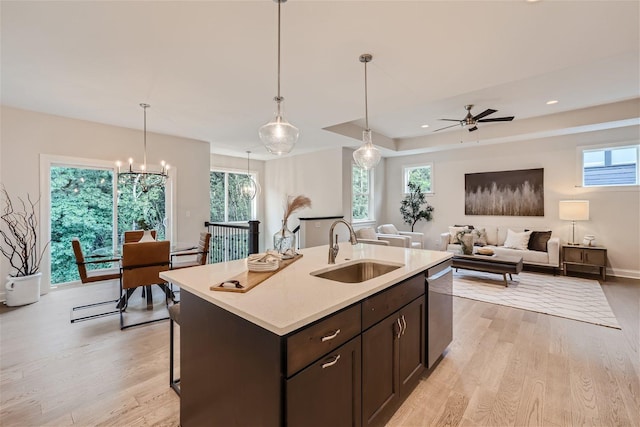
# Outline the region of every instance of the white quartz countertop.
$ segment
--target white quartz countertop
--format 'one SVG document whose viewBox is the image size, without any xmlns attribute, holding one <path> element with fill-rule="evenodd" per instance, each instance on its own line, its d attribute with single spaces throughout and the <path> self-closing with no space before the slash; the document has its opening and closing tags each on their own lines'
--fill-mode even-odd
<svg viewBox="0 0 640 427">
<path fill-rule="evenodd" d="M 373 260 L 403 265 L 399 268 L 376 278 L 359 283 L 343 283 L 312 276 L 311 272 L 334 266 L 328 264 L 328 245 L 304 249 L 299 252 L 304 256 L 246 293 L 212 291 L 208 288 L 247 270 L 246 259 L 169 271 L 159 274 L 162 278 L 203 299 L 281 336 L 287 334 L 365 298 L 450 258 L 453 254 L 436 251 L 363 244 L 352 245 L 346 242 L 340 244 L 340 250 L 336 260 L 336 266 L 355 260 Z"/>
</svg>

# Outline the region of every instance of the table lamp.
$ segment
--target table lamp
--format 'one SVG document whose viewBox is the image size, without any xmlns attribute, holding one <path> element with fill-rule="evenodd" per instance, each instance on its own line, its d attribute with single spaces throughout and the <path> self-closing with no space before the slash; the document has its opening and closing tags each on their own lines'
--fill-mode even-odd
<svg viewBox="0 0 640 427">
<path fill-rule="evenodd" d="M 589 220 L 589 200 L 565 200 L 559 202 L 559 218 L 562 220 L 568 220 L 572 221 L 572 238 L 571 245 L 578 245 L 575 242 L 575 222 L 578 221 Z"/>
</svg>

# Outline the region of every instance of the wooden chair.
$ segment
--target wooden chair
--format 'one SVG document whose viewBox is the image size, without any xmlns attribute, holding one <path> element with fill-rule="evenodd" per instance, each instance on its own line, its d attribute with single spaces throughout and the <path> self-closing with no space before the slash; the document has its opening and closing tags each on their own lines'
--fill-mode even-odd
<svg viewBox="0 0 640 427">
<path fill-rule="evenodd" d="M 196 250 L 190 251 L 179 252 L 171 255 L 171 269 L 177 269 L 207 264 L 210 243 L 211 233 L 205 232 L 201 232 L 198 246 Z M 195 260 L 184 262 L 175 262 L 179 257 L 190 256 L 195 256 L 196 256 Z"/>
<path fill-rule="evenodd" d="M 132 230 L 130 231 L 125 231 L 124 234 L 124 243 L 130 243 L 139 242 L 142 237 L 144 233 L 144 230 Z M 154 239 L 156 239 L 156 234 L 157 234 L 156 230 L 151 230 L 151 234 Z"/>
<path fill-rule="evenodd" d="M 75 238 L 71 241 L 77 267 L 80 278 L 82 284 L 119 279 L 121 276 L 121 272 L 106 272 L 103 270 L 87 270 L 87 265 L 95 265 L 109 263 L 119 262 L 121 258 L 116 258 L 100 256 L 85 257 L 83 253 L 79 239 Z M 113 314 L 117 314 L 120 310 L 114 310 L 105 312 L 76 318 L 71 317 L 71 323 L 97 318 Z M 114 299 L 90 304 L 73 307 L 72 312 L 102 305 L 113 303 L 117 303 L 119 299 Z"/>
<path fill-rule="evenodd" d="M 166 285 L 165 281 L 159 277 L 159 272 L 170 270 L 170 241 L 156 241 L 155 242 L 133 243 L 125 243 L 123 247 L 123 254 L 121 262 L 121 277 L 120 282 L 121 300 L 118 305 L 120 309 L 120 325 L 121 329 L 168 319 L 167 317 L 132 324 L 124 325 L 123 312 L 127 309 L 129 298 L 137 287 L 147 287 L 147 308 L 152 309 L 151 285 L 158 285 L 164 292 L 166 296 L 166 303 L 168 308 L 168 300 L 173 298 L 172 294 Z"/>
</svg>

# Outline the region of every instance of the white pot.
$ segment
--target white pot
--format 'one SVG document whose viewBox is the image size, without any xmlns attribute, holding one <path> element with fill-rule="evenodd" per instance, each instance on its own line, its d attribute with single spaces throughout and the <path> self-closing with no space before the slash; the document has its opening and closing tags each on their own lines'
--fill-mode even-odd
<svg viewBox="0 0 640 427">
<path fill-rule="evenodd" d="M 42 273 L 37 273 L 29 276 L 15 277 L 8 276 L 6 286 L 5 284 L 6 291 L 5 293 L 6 299 L 5 305 L 9 306 L 19 306 L 33 303 L 39 301 L 40 297 L 40 286 Z"/>
</svg>

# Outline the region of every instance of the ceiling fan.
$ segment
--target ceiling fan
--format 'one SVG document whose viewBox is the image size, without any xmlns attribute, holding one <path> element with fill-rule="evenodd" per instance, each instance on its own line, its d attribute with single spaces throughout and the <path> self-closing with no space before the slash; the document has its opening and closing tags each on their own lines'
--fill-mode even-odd
<svg viewBox="0 0 640 427">
<path fill-rule="evenodd" d="M 486 122 L 493 122 L 512 121 L 515 116 L 492 118 L 488 118 L 483 118 L 494 113 L 498 110 L 491 109 L 487 109 L 481 113 L 480 113 L 475 116 L 472 115 L 471 110 L 473 108 L 473 104 L 469 104 L 464 107 L 467 111 L 467 115 L 461 120 L 457 119 L 439 119 L 446 121 L 454 121 L 459 123 L 452 125 L 437 129 L 433 131 L 435 132 L 457 126 L 468 127 L 468 131 L 471 132 L 477 130 L 477 123 Z"/>
</svg>

